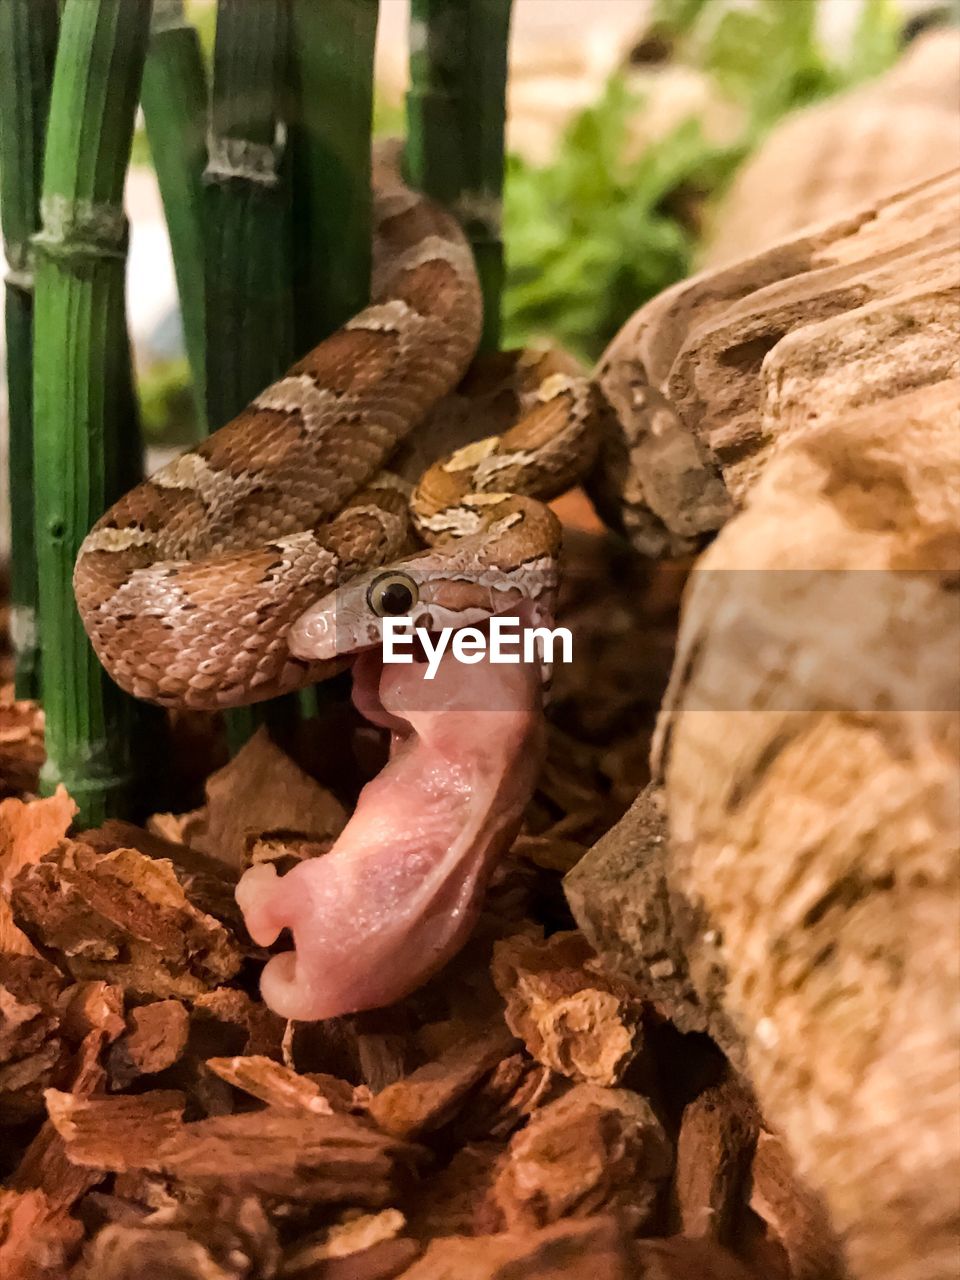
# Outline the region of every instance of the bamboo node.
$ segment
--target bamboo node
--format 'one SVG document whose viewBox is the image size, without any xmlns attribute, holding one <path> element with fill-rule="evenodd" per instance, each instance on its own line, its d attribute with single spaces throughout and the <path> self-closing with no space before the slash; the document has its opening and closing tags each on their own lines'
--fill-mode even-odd
<svg viewBox="0 0 960 1280">
<path fill-rule="evenodd" d="M 485 233 L 495 238 L 499 237 L 502 219 L 502 200 L 497 194 L 477 189 L 463 189 L 454 204 L 453 210 L 460 222 L 464 225 L 469 224 L 480 227 Z"/>
<path fill-rule="evenodd" d="M 237 179 L 270 189 L 278 186 L 280 162 L 286 145 L 286 131 L 283 123 L 278 123 L 273 144 L 257 143 L 246 139 L 210 134 L 208 138 L 208 160 L 204 175 L 204 182 L 226 182 Z"/>
<path fill-rule="evenodd" d="M 33 245 L 47 256 L 68 258 L 87 257 L 125 259 L 128 237 L 128 224 L 124 211 L 111 204 L 95 202 L 84 198 L 75 199 L 57 193 L 43 197 L 40 205 L 42 228 L 32 239 Z"/>
<path fill-rule="evenodd" d="M 18 290 L 25 293 L 32 293 L 34 286 L 33 257 L 29 240 L 6 240 L 4 244 L 4 254 L 8 267 L 4 280 L 5 285 L 9 288 Z"/>
<path fill-rule="evenodd" d="M 192 27 L 185 14 L 183 0 L 154 0 L 151 21 L 151 35 L 155 36 L 163 32 Z"/>
</svg>

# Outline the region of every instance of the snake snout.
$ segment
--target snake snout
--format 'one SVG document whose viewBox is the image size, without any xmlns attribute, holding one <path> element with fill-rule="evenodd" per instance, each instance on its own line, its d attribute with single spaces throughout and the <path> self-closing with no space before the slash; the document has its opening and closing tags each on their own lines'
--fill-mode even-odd
<svg viewBox="0 0 960 1280">
<path fill-rule="evenodd" d="M 304 660 L 319 661 L 332 659 L 338 656 L 336 612 L 324 598 L 312 606 L 293 623 L 287 637 L 288 648 L 293 656 Z"/>
</svg>

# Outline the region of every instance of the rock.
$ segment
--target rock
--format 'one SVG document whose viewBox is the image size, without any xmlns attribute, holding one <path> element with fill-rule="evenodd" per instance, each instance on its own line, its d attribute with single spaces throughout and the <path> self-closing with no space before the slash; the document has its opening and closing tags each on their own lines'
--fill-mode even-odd
<svg viewBox="0 0 960 1280">
<path fill-rule="evenodd" d="M 885 76 L 791 115 L 777 125 L 738 172 L 712 223 L 702 260 L 704 266 L 717 267 L 750 255 L 795 233 L 943 171 L 960 148 L 960 31 L 940 28 L 919 38 Z"/>
<path fill-rule="evenodd" d="M 750 1206 L 781 1245 L 788 1260 L 790 1275 L 798 1280 L 842 1280 L 845 1273 L 839 1248 L 830 1230 L 825 1208 L 821 1198 L 797 1181 L 792 1162 L 780 1139 L 767 1132 L 760 1132 L 750 1171 Z"/>
<path fill-rule="evenodd" d="M 955 913 L 960 884 L 960 725 L 956 690 L 960 572 L 960 264 L 956 255 L 960 177 L 955 171 L 679 286 L 642 309 L 615 343 L 599 373 L 603 380 L 618 362 L 633 359 L 709 453 L 737 511 L 696 565 L 687 587 L 673 674 L 659 725 L 653 764 L 659 799 L 649 792 L 567 877 L 568 896 L 578 922 L 603 959 L 659 994 L 661 1007 L 683 1028 L 707 1027 L 748 1077 L 767 1122 L 779 1131 L 801 1180 L 822 1195 L 852 1274 L 865 1280 L 947 1280 L 955 1272 L 960 1149 L 956 995 L 960 980 Z M 824 1252 L 800 1274 L 825 1275 L 842 1265 L 817 1226 Z M 686 536 L 666 507 L 659 512 L 665 548 Z"/>
<path fill-rule="evenodd" d="M 696 915 L 688 902 L 672 892 L 668 877 L 670 858 L 664 798 L 658 786 L 646 787 L 629 811 L 629 840 L 623 839 L 623 823 L 611 829 L 565 879 L 565 891 L 574 914 L 607 970 L 625 975 L 684 1032 L 710 1031 L 727 1052 L 739 1058 L 742 1043 L 723 1010 L 723 974 L 718 968 L 716 940 L 708 930 L 698 929 Z"/>
<path fill-rule="evenodd" d="M 823 1190 L 857 1275 L 946 1277 L 954 1262 L 958 1224 L 951 1188 L 960 1180 L 956 1030 L 948 1018 L 960 979 L 956 942 L 960 782 L 956 679 L 960 634 L 953 539 L 960 535 L 960 463 L 953 434 L 960 409 L 960 382 L 938 384 L 810 430 L 773 459 L 743 515 L 731 523 L 698 566 L 687 596 L 672 689 L 661 727 L 661 755 L 671 827 L 671 882 L 717 936 L 727 1012 L 745 1035 L 747 1069 L 768 1119 L 784 1132 L 804 1176 Z M 917 1257 L 917 1270 L 902 1269 L 906 1257 Z"/>
<path fill-rule="evenodd" d="M 685 280 L 660 294 L 629 320 L 600 359 L 595 376 L 615 415 L 606 420 L 604 449 L 589 488 L 605 516 L 645 555 L 686 555 L 695 550 L 743 504 L 773 449 L 811 417 L 876 402 L 960 373 L 960 265 L 955 250 L 960 208 L 960 171 L 955 170 L 779 244 L 747 260 Z M 618 518 L 615 495 L 622 490 L 627 506 Z M 628 459 L 635 475 L 623 489 Z"/>
</svg>

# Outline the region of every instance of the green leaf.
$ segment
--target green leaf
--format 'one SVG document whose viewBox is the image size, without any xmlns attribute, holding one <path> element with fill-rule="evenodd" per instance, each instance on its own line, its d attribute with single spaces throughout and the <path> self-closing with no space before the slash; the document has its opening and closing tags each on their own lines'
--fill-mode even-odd
<svg viewBox="0 0 960 1280">
<path fill-rule="evenodd" d="M 567 128 L 551 163 L 538 169 L 513 156 L 508 162 L 505 192 L 507 283 L 504 299 L 504 343 L 517 346 L 544 336 L 563 343 L 585 360 L 593 360 L 637 306 L 690 271 L 703 208 L 723 190 L 736 168 L 775 122 L 788 112 L 886 69 L 897 55 L 898 25 L 891 0 L 866 0 L 849 54 L 841 62 L 829 56 L 818 38 L 816 0 L 755 0 L 748 6 L 727 0 L 658 0 L 650 26 L 675 46 L 679 57 L 708 74 L 719 94 L 743 105 L 745 121 L 741 136 L 724 148 L 709 142 L 700 119 L 690 118 L 632 158 L 630 132 L 646 107 L 620 76 L 612 78 L 599 101 L 580 113 Z"/>
</svg>

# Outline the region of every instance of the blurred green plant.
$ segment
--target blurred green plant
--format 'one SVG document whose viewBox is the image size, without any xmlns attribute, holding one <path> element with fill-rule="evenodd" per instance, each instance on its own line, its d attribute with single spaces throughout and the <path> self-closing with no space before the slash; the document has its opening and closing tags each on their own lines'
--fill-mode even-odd
<svg viewBox="0 0 960 1280">
<path fill-rule="evenodd" d="M 750 133 L 762 132 L 789 111 L 839 91 L 882 72 L 895 60 L 899 49 L 902 20 L 892 0 L 863 0 L 849 48 L 839 57 L 831 57 L 820 37 L 817 0 L 761 0 L 748 7 L 723 4 L 703 5 L 680 43 L 680 51 L 714 77 L 719 89 L 748 109 Z"/>
<path fill-rule="evenodd" d="M 690 118 L 638 153 L 632 139 L 645 107 L 642 97 L 630 91 L 622 74 L 611 80 L 600 100 L 577 116 L 567 128 L 551 164 L 538 168 L 515 156 L 509 160 L 505 190 L 504 223 L 507 248 L 507 284 L 504 297 L 504 346 L 516 346 L 545 337 L 557 341 L 585 360 L 593 361 L 637 306 L 690 272 L 705 204 L 721 192 L 738 166 L 772 125 L 790 111 L 876 75 L 895 61 L 902 26 L 891 0 L 865 0 L 846 56 L 832 59 L 818 40 L 815 0 L 756 0 L 750 7 L 719 0 L 657 0 L 650 31 L 672 59 L 700 69 L 712 82 L 720 96 L 742 107 L 744 121 L 739 136 L 727 147 L 710 142 L 699 118 Z"/>
<path fill-rule="evenodd" d="M 142 429 L 148 443 L 161 442 L 166 445 L 191 443 L 197 438 L 200 428 L 193 388 L 191 366 L 185 356 L 173 359 L 154 361 L 146 372 L 139 376 L 138 385 Z"/>
<path fill-rule="evenodd" d="M 507 168 L 504 217 L 507 248 L 507 285 L 504 297 L 504 347 L 521 346 L 533 339 L 550 337 L 584 360 L 593 360 L 638 305 L 687 273 L 697 238 L 697 220 L 684 211 L 694 199 L 712 193 L 732 171 L 743 152 L 738 148 L 719 148 L 706 140 L 699 121 L 691 118 L 636 156 L 629 155 L 630 124 L 642 106 L 620 78 L 610 81 L 600 101 L 584 111 L 569 125 L 552 164 L 537 169 L 513 155 Z"/>
</svg>

